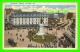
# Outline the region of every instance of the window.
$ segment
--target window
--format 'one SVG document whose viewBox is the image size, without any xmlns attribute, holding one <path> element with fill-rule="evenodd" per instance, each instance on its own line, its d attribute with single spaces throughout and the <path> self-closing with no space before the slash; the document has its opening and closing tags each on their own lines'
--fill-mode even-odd
<svg viewBox="0 0 80 52">
<path fill-rule="evenodd" d="M 46 16 L 46 14 L 43 15 Z"/>
<path fill-rule="evenodd" d="M 22 23 L 23 25 L 23 22 Z"/>
<path fill-rule="evenodd" d="M 29 23 L 30 25 L 30 22 Z"/>
<path fill-rule="evenodd" d="M 29 16 L 29 14 L 25 15 L 28 16 Z"/>
<path fill-rule="evenodd" d="M 29 20 L 30 22 L 30 17 Z"/>
<path fill-rule="evenodd" d="M 46 20 L 47 22 L 47 19 Z"/>
<path fill-rule="evenodd" d="M 37 22 L 37 17 L 36 20 Z"/>
<path fill-rule="evenodd" d="M 16 15 L 17 14 L 12 15 L 15 17 Z"/>
<path fill-rule="evenodd" d="M 41 15 L 42 14 L 38 15 L 41 16 Z"/>
<path fill-rule="evenodd" d="M 26 19 L 25 20 L 26 22 Z"/>
<path fill-rule="evenodd" d="M 28 22 L 24 23 L 27 24 L 27 23 Z"/>
<path fill-rule="evenodd" d="M 23 19 L 22 20 L 23 22 Z"/>
<path fill-rule="evenodd" d="M 32 16 L 32 14 L 29 15 Z"/>
<path fill-rule="evenodd" d="M 36 14 L 32 15 L 35 16 L 36 16 Z"/>
<path fill-rule="evenodd" d="M 22 14 L 19 15 L 22 16 Z"/>
<path fill-rule="evenodd" d="M 37 22 L 36 23 L 37 25 Z"/>
<path fill-rule="evenodd" d="M 58 14 L 54 14 L 54 18 L 58 18 Z"/>
<path fill-rule="evenodd" d="M 16 22 L 16 19 L 15 20 Z"/>
<path fill-rule="evenodd" d="M 40 22 L 37 23 L 40 24 Z"/>
<path fill-rule="evenodd" d="M 39 16 L 39 14 L 36 14 L 36 16 Z"/>
<path fill-rule="evenodd" d="M 38 16 L 37 13 L 36 16 Z"/>
<path fill-rule="evenodd" d="M 20 21 L 19 24 L 20 26 Z"/>
<path fill-rule="evenodd" d="M 22 16 L 23 16 L 23 14 L 19 14 Z"/>
<path fill-rule="evenodd" d="M 25 16 L 25 14 L 22 15 Z"/>
<path fill-rule="evenodd" d="M 16 21 L 15 24 L 17 24 Z"/>
<path fill-rule="evenodd" d="M 18 14 L 15 16 L 18 17 Z"/>
<path fill-rule="evenodd" d="M 50 15 L 46 14 L 47 17 Z"/>
<path fill-rule="evenodd" d="M 20 23 L 20 18 L 19 21 Z"/>
<path fill-rule="evenodd" d="M 11 21 L 11 18 L 10 19 Z"/>
<path fill-rule="evenodd" d="M 33 22 L 33 17 L 32 20 Z"/>
<path fill-rule="evenodd" d="M 33 25 L 33 22 L 32 23 Z"/>
</svg>

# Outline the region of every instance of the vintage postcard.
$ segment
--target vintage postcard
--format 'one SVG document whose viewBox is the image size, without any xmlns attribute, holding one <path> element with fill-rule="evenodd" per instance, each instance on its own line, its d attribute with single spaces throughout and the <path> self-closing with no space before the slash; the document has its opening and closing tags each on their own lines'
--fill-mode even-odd
<svg viewBox="0 0 80 52">
<path fill-rule="evenodd" d="M 77 3 L 37 3 L 33 2 L 35 3 L 3 3 L 3 26 L 4 26 L 3 30 L 4 28 L 3 33 L 3 48 L 6 49 L 77 49 L 77 29 L 76 31 L 77 23 Z"/>
</svg>

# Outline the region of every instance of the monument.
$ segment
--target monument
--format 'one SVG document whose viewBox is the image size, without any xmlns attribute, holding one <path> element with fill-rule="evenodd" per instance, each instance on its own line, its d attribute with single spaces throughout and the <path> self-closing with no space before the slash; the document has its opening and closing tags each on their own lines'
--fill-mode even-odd
<svg viewBox="0 0 80 52">
<path fill-rule="evenodd" d="M 44 32 L 44 25 L 41 23 L 43 23 L 43 19 L 41 18 L 40 22 L 42 22 L 38 25 L 40 26 L 38 33 L 35 34 L 37 35 L 46 35 Z"/>
</svg>

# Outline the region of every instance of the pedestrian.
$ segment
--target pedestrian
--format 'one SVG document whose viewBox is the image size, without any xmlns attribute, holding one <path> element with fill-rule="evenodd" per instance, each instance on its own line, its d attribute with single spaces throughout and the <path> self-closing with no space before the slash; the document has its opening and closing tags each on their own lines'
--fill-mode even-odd
<svg viewBox="0 0 80 52">
<path fill-rule="evenodd" d="M 16 36 L 18 36 L 18 33 L 16 33 Z"/>
<path fill-rule="evenodd" d="M 18 36 L 17 39 L 18 41 Z"/>
<path fill-rule="evenodd" d="M 9 32 L 8 33 L 9 35 Z"/>
<path fill-rule="evenodd" d="M 19 29 L 16 31 L 19 32 Z"/>
<path fill-rule="evenodd" d="M 36 46 L 37 48 L 37 43 Z"/>
<path fill-rule="evenodd" d="M 24 38 L 21 40 L 24 41 Z"/>
<path fill-rule="evenodd" d="M 21 42 L 21 37 L 20 40 Z"/>
<path fill-rule="evenodd" d="M 31 38 L 30 41 L 31 43 Z"/>
<path fill-rule="evenodd" d="M 26 37 L 27 38 L 28 38 L 27 34 Z"/>
<path fill-rule="evenodd" d="M 20 37 L 22 37 L 22 34 L 20 34 Z"/>
<path fill-rule="evenodd" d="M 41 46 L 42 48 L 42 43 Z"/>
<path fill-rule="evenodd" d="M 65 26 L 64 29 L 65 31 Z"/>
<path fill-rule="evenodd" d="M 24 41 L 24 38 L 21 40 Z"/>
<path fill-rule="evenodd" d="M 12 37 L 12 34 L 11 35 Z"/>
</svg>

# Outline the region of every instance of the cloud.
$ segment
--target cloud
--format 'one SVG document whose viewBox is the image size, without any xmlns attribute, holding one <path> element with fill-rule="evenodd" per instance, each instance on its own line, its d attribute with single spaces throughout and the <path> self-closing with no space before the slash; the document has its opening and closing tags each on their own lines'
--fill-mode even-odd
<svg viewBox="0 0 80 52">
<path fill-rule="evenodd" d="M 9 8 L 18 9 L 23 9 L 25 7 L 21 6 L 12 6 Z"/>
<path fill-rule="evenodd" d="M 21 9 L 23 11 L 31 11 L 29 12 L 34 11 L 43 12 L 44 11 L 48 12 L 50 10 L 55 10 L 53 11 L 62 10 L 67 10 L 71 12 L 75 12 L 76 10 L 76 8 L 72 7 L 61 9 L 57 7 L 55 9 L 44 6 L 43 6 L 39 8 L 36 6 L 12 6 L 9 8 L 17 9 Z"/>
<path fill-rule="evenodd" d="M 68 10 L 70 12 L 76 12 L 76 8 L 72 7 L 68 7 L 70 8 L 66 8 L 62 10 Z"/>
</svg>

